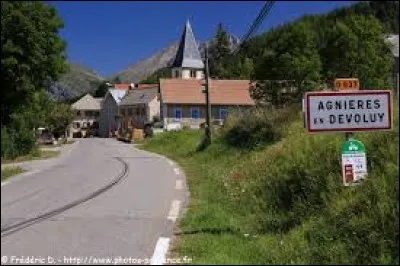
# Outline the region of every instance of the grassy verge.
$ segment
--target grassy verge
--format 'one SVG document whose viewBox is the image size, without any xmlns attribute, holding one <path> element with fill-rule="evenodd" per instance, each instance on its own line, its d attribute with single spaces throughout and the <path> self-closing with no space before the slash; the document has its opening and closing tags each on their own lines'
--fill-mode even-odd
<svg viewBox="0 0 400 266">
<path fill-rule="evenodd" d="M 24 172 L 24 170 L 22 168 L 18 167 L 8 167 L 1 170 L 1 181 L 4 181 L 10 177 Z"/>
<path fill-rule="evenodd" d="M 310 135 L 304 131 L 300 112 L 294 121 L 277 116 L 272 119 L 272 123 L 279 123 L 279 131 L 263 120 L 269 119 L 260 114 L 256 120 L 264 121 L 262 126 L 248 124 L 241 128 L 241 124 L 251 123 L 250 117 L 238 119 L 214 137 L 213 144 L 201 152 L 197 151 L 203 131 L 187 131 L 163 133 L 145 142 L 141 148 L 165 155 L 177 161 L 185 170 L 191 195 L 189 210 L 179 224 L 181 232 L 172 252 L 179 255 L 192 257 L 194 264 L 362 264 L 399 264 L 399 237 L 398 218 L 399 213 L 398 154 L 399 136 L 398 125 L 398 102 L 395 106 L 394 130 L 390 132 L 375 132 L 354 134 L 366 145 L 369 176 L 361 186 L 345 188 L 342 184 L 340 154 L 340 147 L 344 140 L 344 134 L 328 134 Z M 237 137 L 241 133 L 243 141 Z"/>
<path fill-rule="evenodd" d="M 36 160 L 41 160 L 48 159 L 56 157 L 60 155 L 60 151 L 47 151 L 39 150 L 40 149 L 33 151 L 27 155 L 17 157 L 17 158 L 11 160 L 2 158 L 1 163 L 4 164 L 15 163 L 27 161 Z"/>
</svg>

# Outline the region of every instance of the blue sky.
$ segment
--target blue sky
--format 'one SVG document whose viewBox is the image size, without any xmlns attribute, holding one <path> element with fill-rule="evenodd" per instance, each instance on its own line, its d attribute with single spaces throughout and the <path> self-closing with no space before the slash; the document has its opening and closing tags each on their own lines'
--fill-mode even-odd
<svg viewBox="0 0 400 266">
<path fill-rule="evenodd" d="M 69 61 L 79 63 L 92 68 L 104 77 L 108 77 L 142 60 L 179 39 L 186 20 L 190 19 L 196 39 L 202 41 L 211 38 L 215 33 L 218 22 L 223 23 L 226 29 L 240 38 L 245 34 L 263 6 L 265 2 L 259 1 L 217 1 L 213 2 L 191 1 L 130 1 L 53 1 L 52 3 L 57 9 L 65 24 L 65 28 L 61 30 L 61 35 L 68 43 L 67 54 Z M 269 28 L 300 17 L 305 14 L 315 14 L 324 13 L 338 7 L 350 5 L 356 1 L 277 1 L 257 33 L 265 32 Z"/>
</svg>

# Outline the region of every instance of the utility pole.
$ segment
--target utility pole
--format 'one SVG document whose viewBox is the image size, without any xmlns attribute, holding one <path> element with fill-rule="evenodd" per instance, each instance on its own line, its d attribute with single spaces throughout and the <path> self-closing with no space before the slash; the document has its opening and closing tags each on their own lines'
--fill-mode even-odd
<svg viewBox="0 0 400 266">
<path fill-rule="evenodd" d="M 206 125 L 205 130 L 207 145 L 211 143 L 211 127 L 210 123 L 211 119 L 211 107 L 210 103 L 209 84 L 209 75 L 208 56 L 208 45 L 206 45 L 205 54 L 205 84 L 206 104 Z"/>
</svg>

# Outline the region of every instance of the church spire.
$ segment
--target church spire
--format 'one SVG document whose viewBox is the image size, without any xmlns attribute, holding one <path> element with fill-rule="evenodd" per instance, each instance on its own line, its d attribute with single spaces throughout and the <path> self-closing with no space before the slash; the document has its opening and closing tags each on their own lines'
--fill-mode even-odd
<svg viewBox="0 0 400 266">
<path fill-rule="evenodd" d="M 203 69 L 204 65 L 199 51 L 198 46 L 193 33 L 190 23 L 188 18 L 182 34 L 178 50 L 176 54 L 175 59 L 171 67 L 181 68 Z"/>
</svg>

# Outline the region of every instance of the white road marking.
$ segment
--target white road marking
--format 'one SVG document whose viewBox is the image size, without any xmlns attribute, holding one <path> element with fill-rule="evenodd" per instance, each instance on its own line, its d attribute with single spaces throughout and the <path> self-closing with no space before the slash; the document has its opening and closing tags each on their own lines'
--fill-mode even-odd
<svg viewBox="0 0 400 266">
<path fill-rule="evenodd" d="M 183 181 L 181 180 L 176 180 L 176 184 L 175 189 L 178 190 L 182 190 L 183 188 Z"/>
<path fill-rule="evenodd" d="M 153 265 L 163 265 L 166 260 L 166 254 L 167 254 L 170 241 L 170 238 L 160 237 L 157 242 L 150 264 Z"/>
<path fill-rule="evenodd" d="M 178 174 L 179 176 L 179 172 L 180 173 L 178 168 L 174 168 L 174 170 L 177 176 Z"/>
<path fill-rule="evenodd" d="M 179 214 L 180 203 L 182 203 L 178 200 L 174 200 L 172 203 L 170 211 L 168 215 L 168 217 L 167 219 L 172 221 L 175 222 Z"/>
</svg>

